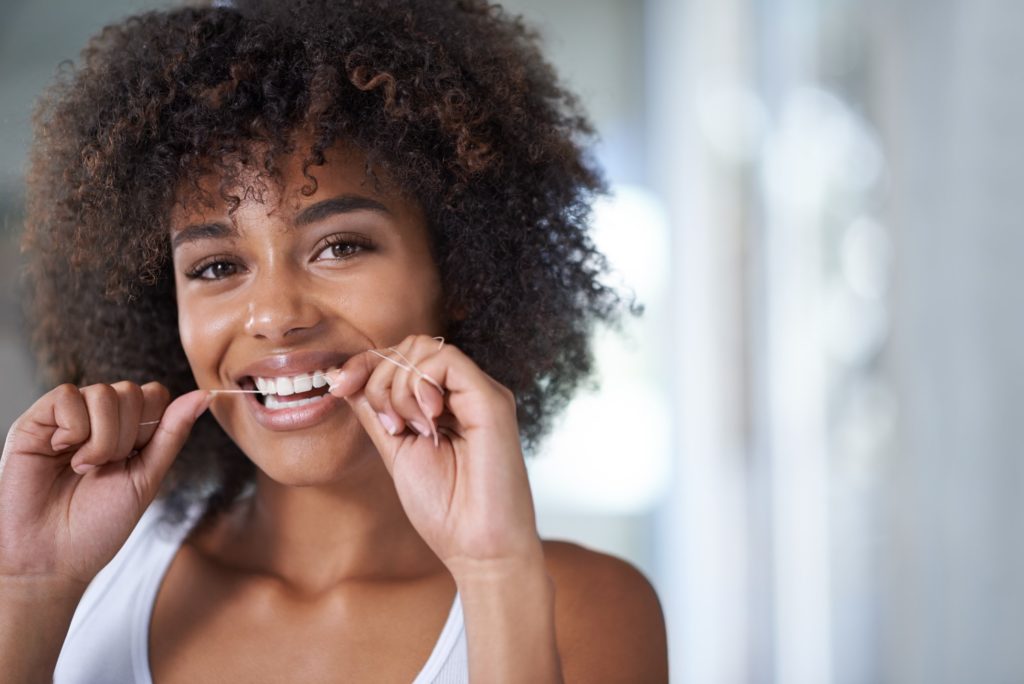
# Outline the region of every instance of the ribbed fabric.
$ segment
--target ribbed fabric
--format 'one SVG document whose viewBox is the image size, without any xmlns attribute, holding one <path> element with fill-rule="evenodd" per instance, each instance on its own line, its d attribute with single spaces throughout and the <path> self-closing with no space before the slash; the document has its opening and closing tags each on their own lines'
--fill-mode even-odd
<svg viewBox="0 0 1024 684">
<path fill-rule="evenodd" d="M 155 502 L 145 513 L 126 543 L 114 558 L 94 579 L 87 589 L 76 610 L 56 666 L 53 684 L 153 684 L 148 658 L 148 628 L 160 584 L 191 524 L 187 523 L 175 528 L 159 526 L 160 502 Z M 412 684 L 466 684 L 468 680 L 467 649 L 461 603 L 457 594 L 448 617 L 433 651 Z"/>
</svg>

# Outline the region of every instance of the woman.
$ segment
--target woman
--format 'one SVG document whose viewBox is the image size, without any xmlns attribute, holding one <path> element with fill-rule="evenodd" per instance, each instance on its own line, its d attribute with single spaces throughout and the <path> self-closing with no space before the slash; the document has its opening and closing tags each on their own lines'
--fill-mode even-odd
<svg viewBox="0 0 1024 684">
<path fill-rule="evenodd" d="M 536 50 L 533 35 L 497 8 L 467 0 L 247 3 L 146 14 L 105 30 L 87 46 L 81 67 L 54 87 L 40 106 L 29 181 L 27 232 L 35 341 L 43 367 L 59 385 L 27 410 L 10 430 L 0 472 L 0 656 L 12 681 L 103 682 L 290 681 L 665 681 L 665 629 L 655 594 L 629 564 L 576 546 L 539 540 L 523 459 L 591 367 L 586 337 L 595 322 L 615 320 L 621 300 L 598 281 L 605 265 L 584 232 L 588 200 L 602 185 L 578 146 L 589 128 Z"/>
</svg>

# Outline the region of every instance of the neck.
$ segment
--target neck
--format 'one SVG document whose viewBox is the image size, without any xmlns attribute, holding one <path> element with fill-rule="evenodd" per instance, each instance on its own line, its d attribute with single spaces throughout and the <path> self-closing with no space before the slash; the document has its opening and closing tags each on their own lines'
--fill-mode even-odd
<svg viewBox="0 0 1024 684">
<path fill-rule="evenodd" d="M 242 500 L 215 528 L 201 546 L 206 553 L 212 553 L 235 571 L 275 578 L 297 592 L 305 594 L 320 594 L 346 582 L 415 579 L 443 571 L 443 566 L 412 526 L 401 505 L 391 479 L 379 458 L 366 459 L 358 472 L 350 472 L 343 482 L 324 486 L 297 487 L 279 484 L 259 471 L 253 495 Z"/>
</svg>

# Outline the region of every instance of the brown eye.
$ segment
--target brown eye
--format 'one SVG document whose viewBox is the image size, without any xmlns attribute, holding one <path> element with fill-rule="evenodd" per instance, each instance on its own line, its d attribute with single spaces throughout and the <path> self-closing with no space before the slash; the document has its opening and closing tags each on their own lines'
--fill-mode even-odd
<svg viewBox="0 0 1024 684">
<path fill-rule="evenodd" d="M 342 260 L 350 258 L 362 252 L 373 248 L 367 239 L 352 235 L 335 235 L 327 239 L 325 244 L 316 256 L 314 260 Z"/>
<path fill-rule="evenodd" d="M 332 258 L 344 258 L 353 254 L 359 250 L 359 246 L 349 243 L 337 243 L 329 246 L 322 254 L 329 253 Z"/>
<path fill-rule="evenodd" d="M 237 272 L 237 268 L 234 264 L 226 262 L 217 262 L 206 267 L 200 276 L 209 279 L 218 279 L 232 275 Z"/>
<path fill-rule="evenodd" d="M 215 261 L 200 264 L 187 273 L 186 276 L 191 279 L 212 280 L 218 280 L 235 275 L 238 271 L 238 265 L 231 262 L 225 261 Z"/>
</svg>

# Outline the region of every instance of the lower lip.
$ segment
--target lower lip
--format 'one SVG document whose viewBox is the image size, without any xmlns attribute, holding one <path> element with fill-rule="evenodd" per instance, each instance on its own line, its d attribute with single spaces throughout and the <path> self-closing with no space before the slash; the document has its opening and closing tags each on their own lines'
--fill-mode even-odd
<svg viewBox="0 0 1024 684">
<path fill-rule="evenodd" d="M 292 408 L 269 409 L 259 402 L 255 394 L 246 394 L 247 403 L 256 421 L 263 427 L 271 430 L 280 431 L 298 430 L 314 426 L 324 421 L 339 407 L 342 401 L 329 394 L 325 394 L 322 399 Z"/>
</svg>

